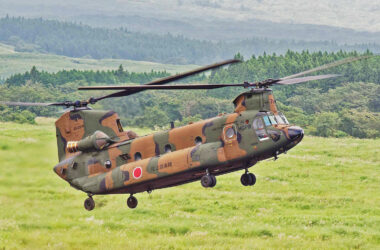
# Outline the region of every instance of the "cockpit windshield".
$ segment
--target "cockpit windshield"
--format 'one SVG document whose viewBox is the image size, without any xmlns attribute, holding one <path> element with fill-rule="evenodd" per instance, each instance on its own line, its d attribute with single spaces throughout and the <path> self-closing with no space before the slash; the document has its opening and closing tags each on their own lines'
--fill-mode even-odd
<svg viewBox="0 0 380 250">
<path fill-rule="evenodd" d="M 277 123 L 277 121 L 276 121 L 274 116 L 273 115 L 269 115 L 269 118 L 272 125 L 276 125 Z"/>
<path fill-rule="evenodd" d="M 276 115 L 276 119 L 278 116 L 280 120 L 281 118 L 282 122 L 280 123 L 279 121 L 279 124 L 287 124 L 288 126 L 289 123 L 287 119 L 284 115 L 285 114 L 279 113 L 280 114 Z"/>
<path fill-rule="evenodd" d="M 287 119 L 286 118 L 282 113 L 274 114 L 270 112 L 259 112 L 253 122 L 253 129 L 254 129 L 259 140 L 259 141 L 263 141 L 269 139 L 268 132 L 267 133 L 267 127 L 278 124 L 289 124 Z M 269 127 L 268 131 L 271 131 Z"/>
<path fill-rule="evenodd" d="M 267 113 L 267 114 L 262 116 L 263 120 L 264 120 L 265 126 L 269 126 L 279 124 L 289 124 L 289 123 L 285 116 L 281 113 L 275 114 L 275 115 L 271 113 Z"/>
<path fill-rule="evenodd" d="M 265 126 L 271 126 L 271 123 L 268 117 L 269 116 L 263 116 L 263 121 L 264 119 Z"/>
</svg>

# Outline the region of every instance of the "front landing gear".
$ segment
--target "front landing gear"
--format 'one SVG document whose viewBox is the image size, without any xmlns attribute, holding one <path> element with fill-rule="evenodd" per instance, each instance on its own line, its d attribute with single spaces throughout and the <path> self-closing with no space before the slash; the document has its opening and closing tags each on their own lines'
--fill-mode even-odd
<svg viewBox="0 0 380 250">
<path fill-rule="evenodd" d="M 242 185 L 247 186 L 253 186 L 256 182 L 256 177 L 253 173 L 249 173 L 246 169 L 246 172 L 243 174 L 242 175 L 240 180 L 241 180 Z"/>
<path fill-rule="evenodd" d="M 94 209 L 95 207 L 95 203 L 92 197 L 93 196 L 89 196 L 84 202 L 84 206 L 86 210 L 90 211 Z"/>
<path fill-rule="evenodd" d="M 136 208 L 138 204 L 138 200 L 132 195 L 131 194 L 129 198 L 128 196 L 127 203 L 128 207 L 132 209 Z"/>
</svg>

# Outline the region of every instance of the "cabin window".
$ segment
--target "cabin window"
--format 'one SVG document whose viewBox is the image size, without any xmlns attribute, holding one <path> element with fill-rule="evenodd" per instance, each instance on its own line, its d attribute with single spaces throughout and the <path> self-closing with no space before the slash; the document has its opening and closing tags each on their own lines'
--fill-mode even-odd
<svg viewBox="0 0 380 250">
<path fill-rule="evenodd" d="M 123 129 L 121 124 L 120 119 L 116 119 L 116 121 L 119 132 L 123 132 Z"/>
<path fill-rule="evenodd" d="M 236 128 L 237 127 L 233 124 L 229 125 L 226 125 L 223 130 L 224 136 L 224 140 L 227 141 L 231 141 L 236 139 L 237 132 Z"/>
<path fill-rule="evenodd" d="M 109 169 L 110 167 L 111 169 L 112 164 L 110 160 L 106 160 L 108 161 L 105 161 L 104 166 L 105 164 L 105 167 Z"/>
<path fill-rule="evenodd" d="M 233 127 L 231 127 L 226 130 L 226 134 L 227 138 L 231 139 L 232 138 L 234 137 L 235 133 L 235 131 Z"/>
<path fill-rule="evenodd" d="M 170 144 L 166 144 L 168 145 L 165 145 L 164 149 L 165 153 L 169 153 L 172 152 L 172 149 Z"/>
<path fill-rule="evenodd" d="M 135 161 L 141 160 L 142 158 L 142 156 L 140 152 L 136 152 L 134 156 Z"/>
<path fill-rule="evenodd" d="M 199 136 L 198 135 L 195 139 L 195 145 L 201 145 L 202 143 L 202 138 Z"/>
<path fill-rule="evenodd" d="M 77 169 L 78 165 L 77 162 L 74 162 L 72 166 L 72 167 L 74 170 Z"/>
<path fill-rule="evenodd" d="M 265 129 L 263 121 L 261 117 L 256 117 L 253 122 L 253 127 L 259 140 L 261 141 L 269 139 L 269 138 Z M 267 116 L 263 116 L 265 122 L 265 118 L 267 118 L 270 125 L 269 118 Z"/>
</svg>

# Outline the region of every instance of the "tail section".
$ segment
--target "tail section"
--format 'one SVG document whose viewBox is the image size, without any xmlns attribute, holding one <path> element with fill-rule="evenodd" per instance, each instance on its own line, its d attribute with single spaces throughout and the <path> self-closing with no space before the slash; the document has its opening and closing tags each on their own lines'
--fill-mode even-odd
<svg viewBox="0 0 380 250">
<path fill-rule="evenodd" d="M 113 111 L 102 111 L 96 110 L 85 109 L 81 110 L 73 110 L 65 113 L 55 122 L 59 161 L 63 160 L 72 154 L 72 153 L 68 151 L 67 144 L 70 141 L 79 141 L 88 136 L 92 135 L 96 131 L 101 131 L 113 140 L 128 139 L 127 133 L 123 131 L 118 115 Z"/>
</svg>

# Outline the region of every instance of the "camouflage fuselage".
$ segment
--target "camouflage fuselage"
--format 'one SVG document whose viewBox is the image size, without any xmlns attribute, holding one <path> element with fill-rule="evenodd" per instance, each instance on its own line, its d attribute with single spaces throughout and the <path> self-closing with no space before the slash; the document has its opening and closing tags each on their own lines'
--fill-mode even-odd
<svg viewBox="0 0 380 250">
<path fill-rule="evenodd" d="M 235 112 L 206 120 L 141 137 L 137 137 L 132 133 L 123 132 L 116 124 L 117 114 L 108 112 L 108 117 L 113 118 L 106 130 L 96 125 L 81 134 L 73 139 L 72 132 L 66 133 L 66 137 L 62 136 L 64 128 L 58 125 L 64 122 L 57 120 L 57 127 L 58 147 L 61 147 L 60 162 L 54 169 L 57 174 L 68 182 L 74 187 L 90 194 L 135 193 L 182 184 L 200 179 L 208 171 L 212 174 L 217 175 L 251 167 L 258 161 L 276 156 L 286 151 L 297 144 L 302 139 L 303 133 L 301 129 L 287 124 L 268 124 L 260 126 L 264 121 L 269 120 L 268 115 L 278 113 L 270 89 L 258 93 L 247 92 L 238 97 L 235 101 Z M 96 131 L 98 136 L 100 131 L 104 132 L 110 139 L 97 144 L 93 148 L 89 137 L 83 140 L 84 136 L 89 136 Z M 70 152 L 67 149 L 67 141 L 82 140 L 82 151 Z M 76 115 L 78 124 L 89 122 L 78 117 L 84 117 L 83 113 L 100 112 L 89 110 L 81 110 L 67 114 L 72 117 Z M 104 115 L 99 114 L 96 122 L 104 127 Z"/>
</svg>

